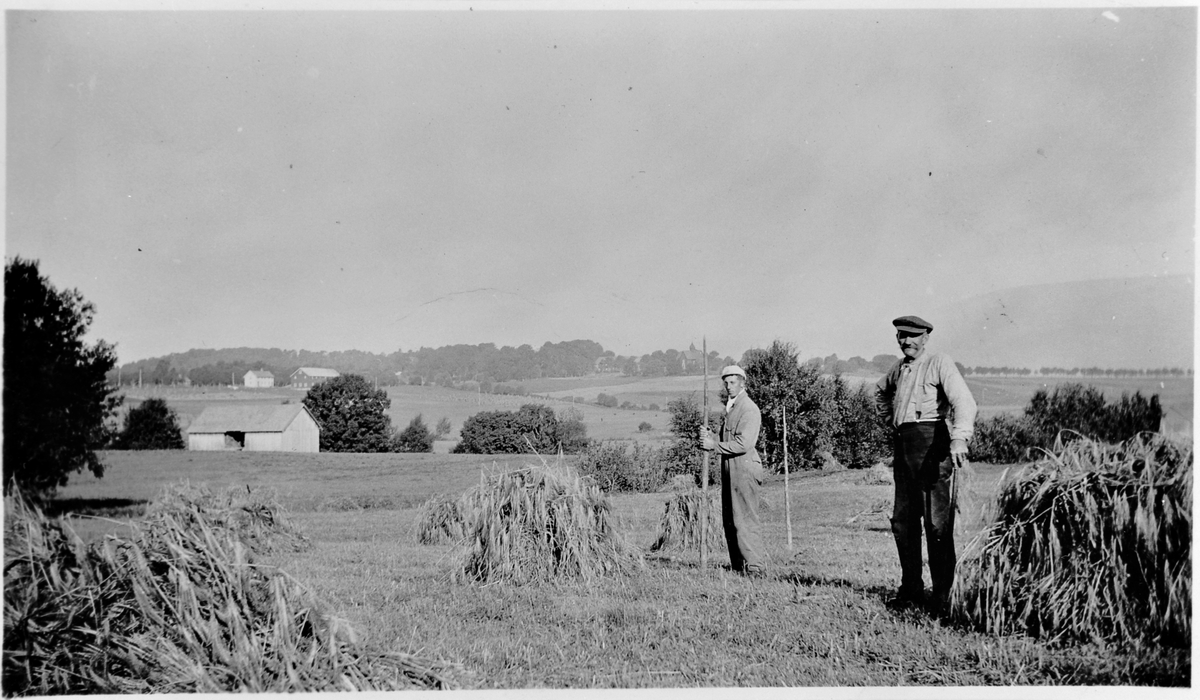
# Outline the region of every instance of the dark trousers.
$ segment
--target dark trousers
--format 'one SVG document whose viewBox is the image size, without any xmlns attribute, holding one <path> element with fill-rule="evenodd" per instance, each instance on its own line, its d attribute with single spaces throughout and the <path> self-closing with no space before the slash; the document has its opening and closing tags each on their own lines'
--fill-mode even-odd
<svg viewBox="0 0 1200 700">
<path fill-rule="evenodd" d="M 894 440 L 894 470 L 895 494 L 892 526 L 902 571 L 901 596 L 919 598 L 923 593 L 921 539 L 922 519 L 924 524 L 933 596 L 938 604 L 946 601 L 953 581 L 956 559 L 953 539 L 954 509 L 951 492 L 951 477 L 953 465 L 949 452 L 950 441 L 949 430 L 944 420 L 932 423 L 909 423 L 898 427 Z"/>
<path fill-rule="evenodd" d="M 760 484 L 750 470 L 732 460 L 722 460 L 722 517 L 731 567 L 734 571 L 765 572 L 766 560 L 762 539 L 761 526 L 758 510 Z"/>
</svg>

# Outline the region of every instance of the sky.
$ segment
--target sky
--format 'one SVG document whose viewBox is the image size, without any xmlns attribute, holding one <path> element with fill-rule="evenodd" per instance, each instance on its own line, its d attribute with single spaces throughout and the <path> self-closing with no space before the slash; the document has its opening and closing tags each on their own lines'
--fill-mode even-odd
<svg viewBox="0 0 1200 700">
<path fill-rule="evenodd" d="M 794 343 L 802 356 L 895 354 L 891 318 L 912 313 L 935 318 L 963 300 L 1014 287 L 1087 280 L 1195 274 L 1196 8 L 924 9 L 814 9 L 814 5 L 687 5 L 697 9 L 623 10 L 602 6 L 554 12 L 520 5 L 447 2 L 382 11 L 9 11 L 6 16 L 7 105 L 5 255 L 35 259 L 58 288 L 77 288 L 97 309 L 91 335 L 115 343 L 121 363 L 197 348 L 242 347 L 390 352 L 459 343 L 540 344 L 583 338 L 623 355 L 702 345 L 734 357 L 778 339 Z"/>
</svg>

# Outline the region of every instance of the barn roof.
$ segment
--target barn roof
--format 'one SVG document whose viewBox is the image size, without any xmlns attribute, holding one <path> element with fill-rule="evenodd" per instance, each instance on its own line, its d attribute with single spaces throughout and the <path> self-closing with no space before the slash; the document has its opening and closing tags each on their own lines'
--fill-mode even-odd
<svg viewBox="0 0 1200 700">
<path fill-rule="evenodd" d="M 206 407 L 196 418 L 187 429 L 187 433 L 222 433 L 234 431 L 241 432 L 283 432 L 301 412 L 308 412 L 303 404 L 257 404 L 255 405 L 218 405 Z"/>
<path fill-rule="evenodd" d="M 341 376 L 339 372 L 335 370 L 323 368 L 305 367 L 299 367 L 292 375 L 303 372 L 305 375 L 316 377 L 316 376 L 333 377 Z"/>
</svg>

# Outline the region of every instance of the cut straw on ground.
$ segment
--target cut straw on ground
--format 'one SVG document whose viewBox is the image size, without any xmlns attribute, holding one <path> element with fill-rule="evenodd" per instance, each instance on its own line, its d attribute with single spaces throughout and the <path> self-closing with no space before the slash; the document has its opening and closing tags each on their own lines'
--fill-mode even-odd
<svg viewBox="0 0 1200 700">
<path fill-rule="evenodd" d="M 592 479 L 583 476 L 561 459 L 507 471 L 495 470 L 482 476 L 480 485 L 454 500 L 443 497 L 430 499 L 423 508 L 418 527 L 418 540 L 425 543 L 452 541 L 458 545 L 453 579 L 465 581 L 528 583 L 561 579 L 593 580 L 597 577 L 626 575 L 645 567 L 642 555 L 617 532 L 610 500 Z"/>
<path fill-rule="evenodd" d="M 165 491 L 127 537 L 107 536 L 103 542 L 88 546 L 70 530 L 18 496 L 6 500 L 5 598 L 3 685 L 5 695 L 213 692 L 292 692 L 454 687 L 461 668 L 404 654 L 368 651 L 348 623 L 332 615 L 313 595 L 284 572 L 255 563 L 255 554 L 280 547 L 304 547 L 307 541 L 288 523 L 276 501 L 264 492 L 215 494 L 185 484 Z"/>
<path fill-rule="evenodd" d="M 1146 433 L 1117 446 L 1078 438 L 1004 479 L 991 525 L 968 545 L 953 594 L 954 616 L 995 634 L 1022 632 L 1038 637 L 1191 647 L 1191 619 L 1192 447 Z"/>
</svg>

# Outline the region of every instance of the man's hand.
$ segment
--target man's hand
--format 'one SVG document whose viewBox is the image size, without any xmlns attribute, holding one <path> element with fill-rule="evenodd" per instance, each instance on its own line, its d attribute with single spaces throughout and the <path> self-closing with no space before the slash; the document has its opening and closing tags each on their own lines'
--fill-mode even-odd
<svg viewBox="0 0 1200 700">
<path fill-rule="evenodd" d="M 955 439 L 951 441 L 950 450 L 950 455 L 953 462 L 956 467 L 964 466 L 967 462 L 968 447 L 966 441 L 961 439 Z"/>
<path fill-rule="evenodd" d="M 700 449 L 708 451 L 714 450 L 715 442 L 708 428 L 704 426 L 701 426 L 699 435 L 700 437 Z"/>
</svg>

